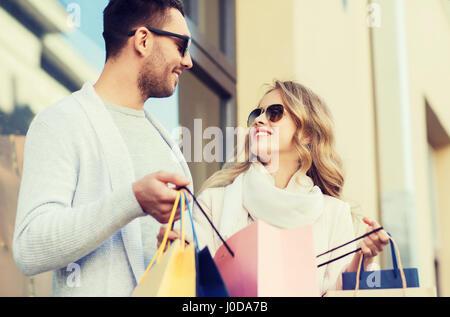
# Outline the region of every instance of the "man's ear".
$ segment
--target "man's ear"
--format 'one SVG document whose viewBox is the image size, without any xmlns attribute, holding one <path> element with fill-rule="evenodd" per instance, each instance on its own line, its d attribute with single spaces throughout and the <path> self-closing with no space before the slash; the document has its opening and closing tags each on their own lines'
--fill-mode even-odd
<svg viewBox="0 0 450 317">
<path fill-rule="evenodd" d="M 140 56 L 148 56 L 150 51 L 150 47 L 152 39 L 151 33 L 146 29 L 146 28 L 142 27 L 137 29 L 136 33 L 134 36 L 134 40 L 133 42 L 135 50 Z"/>
</svg>

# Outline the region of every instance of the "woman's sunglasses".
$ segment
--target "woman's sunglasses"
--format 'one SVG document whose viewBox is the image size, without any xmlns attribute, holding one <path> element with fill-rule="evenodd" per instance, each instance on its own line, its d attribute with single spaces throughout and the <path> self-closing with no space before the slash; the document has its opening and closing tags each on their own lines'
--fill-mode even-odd
<svg viewBox="0 0 450 317">
<path fill-rule="evenodd" d="M 284 112 L 284 106 L 280 104 L 274 104 L 269 106 L 265 109 L 259 108 L 253 110 L 249 115 L 247 122 L 247 126 L 250 127 L 252 126 L 254 122 L 261 114 L 265 112 L 266 116 L 266 118 L 270 121 L 274 123 L 279 121 L 283 116 Z"/>
</svg>

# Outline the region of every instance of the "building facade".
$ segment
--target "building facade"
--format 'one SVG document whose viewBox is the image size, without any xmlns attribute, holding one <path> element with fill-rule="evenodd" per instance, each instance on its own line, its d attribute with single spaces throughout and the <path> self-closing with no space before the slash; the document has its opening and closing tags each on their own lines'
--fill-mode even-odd
<svg viewBox="0 0 450 317">
<path fill-rule="evenodd" d="M 445 0 L 422 1 L 418 0 L 338 1 L 320 0 L 316 1 L 300 0 L 273 1 L 269 0 L 238 1 L 236 6 L 238 123 L 243 125 L 249 112 L 261 96 L 263 83 L 270 83 L 274 78 L 295 80 L 309 87 L 323 98 L 330 108 L 334 117 L 338 151 L 343 158 L 346 174 L 343 198 L 351 203 L 356 213 L 376 219 L 389 231 L 399 244 L 404 265 L 419 268 L 421 284 L 425 286 L 437 285 L 440 296 L 450 296 L 449 235 L 448 231 L 450 203 L 448 196 L 450 173 L 450 94 L 448 88 L 450 81 L 450 2 Z M 389 265 L 387 253 L 381 264 Z"/>
</svg>

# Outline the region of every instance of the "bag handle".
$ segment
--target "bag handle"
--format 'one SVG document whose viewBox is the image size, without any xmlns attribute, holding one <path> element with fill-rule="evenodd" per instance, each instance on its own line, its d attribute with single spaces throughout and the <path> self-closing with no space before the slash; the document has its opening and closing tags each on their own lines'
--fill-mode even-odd
<svg viewBox="0 0 450 317">
<path fill-rule="evenodd" d="M 406 297 L 406 291 L 407 285 L 406 278 L 404 272 L 403 266 L 401 261 L 400 254 L 398 247 L 393 238 L 390 235 L 390 241 L 395 250 L 395 254 L 396 254 L 398 261 L 398 266 L 400 273 L 402 284 L 403 296 Z M 365 256 L 361 255 L 356 276 L 356 282 L 354 294 L 355 298 L 358 294 L 359 290 L 360 278 L 361 268 L 363 261 L 363 257 Z"/>
<path fill-rule="evenodd" d="M 167 243 L 170 230 L 166 230 L 161 244 L 151 261 L 143 275 L 140 281 L 141 284 L 147 276 L 149 274 L 148 273 L 156 260 L 157 260 L 156 264 L 160 262 L 161 256 L 164 252 Z M 172 228 L 176 212 L 177 209 L 180 201 L 181 196 L 181 192 L 177 192 L 177 194 L 175 202 L 172 209 L 167 228 Z M 184 247 L 184 242 L 183 245 Z"/>
<path fill-rule="evenodd" d="M 190 206 L 187 195 L 185 191 L 183 191 L 183 194 L 185 201 L 186 202 L 189 215 L 191 222 L 193 234 L 194 239 L 197 251 L 200 251 L 198 243 L 198 239 L 197 237 L 195 228 L 194 223 Z"/>
<path fill-rule="evenodd" d="M 210 224 L 216 233 L 219 237 L 222 242 L 232 257 L 234 257 L 234 253 L 229 246 L 222 237 L 212 222 L 209 218 L 206 213 L 198 202 L 195 196 L 187 187 L 183 186 L 178 189 L 183 189 L 187 191 L 192 197 L 193 198 L 195 203 L 199 208 Z"/>
<path fill-rule="evenodd" d="M 383 227 L 378 227 L 380 228 L 374 229 L 374 230 L 354 239 L 341 245 L 316 256 L 316 258 L 318 258 L 326 254 L 330 253 L 347 245 L 354 242 L 366 237 L 372 234 L 384 229 Z M 320 264 L 316 267 L 320 268 L 320 267 L 331 263 L 356 252 L 361 251 L 361 247 L 357 249 L 352 251 L 323 263 Z"/>
<path fill-rule="evenodd" d="M 184 249 L 185 242 L 184 225 L 183 211 L 184 211 L 186 207 L 184 203 L 186 201 L 182 198 L 184 197 L 180 197 L 181 201 L 178 205 L 180 209 L 180 233 L 181 237 L 180 238 L 182 242 L 182 248 Z M 172 232 L 174 230 L 175 222 L 173 222 L 171 228 Z M 172 242 L 169 240 L 168 239 L 167 243 L 169 247 L 171 246 Z"/>
</svg>

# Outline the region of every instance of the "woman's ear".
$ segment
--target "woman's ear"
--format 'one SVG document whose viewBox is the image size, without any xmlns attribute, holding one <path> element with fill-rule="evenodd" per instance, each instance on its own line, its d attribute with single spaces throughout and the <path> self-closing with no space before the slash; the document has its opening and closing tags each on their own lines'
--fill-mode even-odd
<svg viewBox="0 0 450 317">
<path fill-rule="evenodd" d="M 305 130 L 303 133 L 303 135 L 301 139 L 302 146 L 303 145 L 309 145 L 311 143 L 312 139 L 310 131 Z"/>
<path fill-rule="evenodd" d="M 305 136 L 302 141 L 302 144 L 305 145 L 309 145 L 311 142 L 311 137 L 309 136 Z"/>
</svg>

